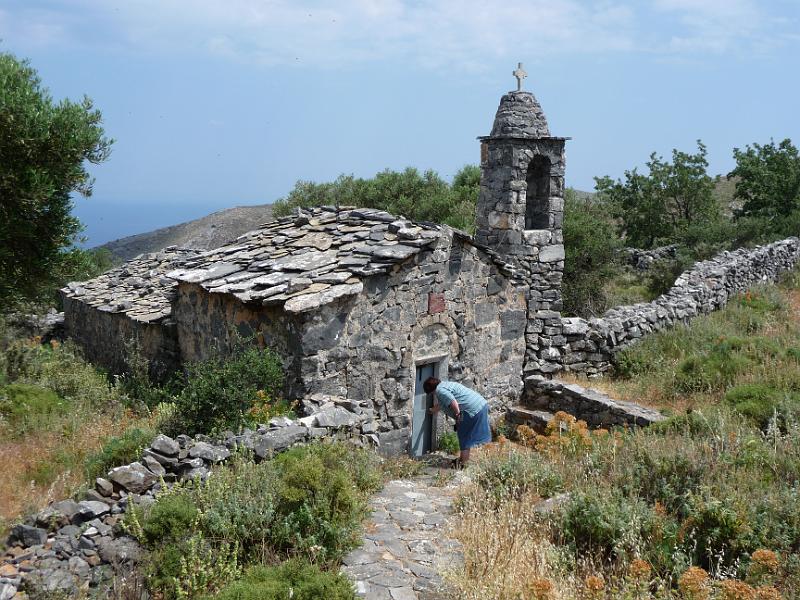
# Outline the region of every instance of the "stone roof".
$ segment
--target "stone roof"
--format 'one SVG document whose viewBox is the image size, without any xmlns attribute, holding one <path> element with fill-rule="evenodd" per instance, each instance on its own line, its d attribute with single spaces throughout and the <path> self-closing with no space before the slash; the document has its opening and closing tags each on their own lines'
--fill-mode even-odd
<svg viewBox="0 0 800 600">
<path fill-rule="evenodd" d="M 228 293 L 245 302 L 266 305 L 282 305 L 287 312 L 298 313 L 314 309 L 342 297 L 359 294 L 363 288 L 362 280 L 370 276 L 389 272 L 394 265 L 404 262 L 435 242 L 443 234 L 438 226 L 410 222 L 379 210 L 344 207 L 322 207 L 308 210 L 267 223 L 228 244 L 190 258 L 167 275 L 177 281 L 197 284 L 210 293 Z"/>
<path fill-rule="evenodd" d="M 512 137 L 535 138 L 549 137 L 550 133 L 546 118 L 542 109 L 534 95 L 529 92 L 522 91 L 508 92 L 502 98 L 494 122 L 490 137 Z"/>
<path fill-rule="evenodd" d="M 65 297 L 82 302 L 102 312 L 121 313 L 134 320 L 145 323 L 157 322 L 169 316 L 171 311 L 171 302 L 176 292 L 176 283 L 165 274 L 181 265 L 189 258 L 197 255 L 200 251 L 172 246 L 158 252 L 143 254 L 93 279 L 83 282 L 72 282 L 60 291 Z"/>
</svg>

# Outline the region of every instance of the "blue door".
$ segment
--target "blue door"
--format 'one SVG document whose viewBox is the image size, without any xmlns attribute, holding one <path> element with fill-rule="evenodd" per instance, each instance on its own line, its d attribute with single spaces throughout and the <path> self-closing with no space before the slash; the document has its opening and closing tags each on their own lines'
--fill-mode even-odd
<svg viewBox="0 0 800 600">
<path fill-rule="evenodd" d="M 423 387 L 424 382 L 435 374 L 435 363 L 417 366 L 416 373 L 412 422 L 411 456 L 418 457 L 430 452 L 432 448 L 433 424 L 433 416 L 427 411 L 433 404 L 433 395 L 425 393 Z"/>
</svg>

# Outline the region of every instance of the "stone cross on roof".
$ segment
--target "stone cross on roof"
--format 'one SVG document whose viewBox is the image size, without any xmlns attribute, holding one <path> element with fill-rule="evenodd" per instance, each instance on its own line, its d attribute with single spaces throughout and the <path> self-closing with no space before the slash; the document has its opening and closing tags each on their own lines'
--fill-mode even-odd
<svg viewBox="0 0 800 600">
<path fill-rule="evenodd" d="M 517 80 L 517 91 L 521 91 L 522 80 L 527 77 L 527 72 L 523 68 L 521 61 L 516 69 L 512 74 Z"/>
</svg>

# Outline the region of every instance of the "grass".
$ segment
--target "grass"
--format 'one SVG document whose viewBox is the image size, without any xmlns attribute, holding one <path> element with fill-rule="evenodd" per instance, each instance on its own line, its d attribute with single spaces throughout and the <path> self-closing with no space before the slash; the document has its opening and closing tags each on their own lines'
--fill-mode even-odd
<svg viewBox="0 0 800 600">
<path fill-rule="evenodd" d="M 620 373 L 599 383 L 612 396 L 656 406 L 673 415 L 665 422 L 645 430 L 591 431 L 563 413 L 544 436 L 520 427 L 517 443 L 502 441 L 487 448 L 471 467 L 472 482 L 460 491 L 457 535 L 464 546 L 465 566 L 450 575 L 458 598 L 703 598 L 710 599 L 800 598 L 800 363 L 795 349 L 800 347 L 800 278 L 796 272 L 782 285 L 756 289 L 733 300 L 723 311 L 694 320 L 691 325 L 656 334 L 625 352 Z M 538 509 L 546 498 L 553 498 L 550 511 Z"/>
<path fill-rule="evenodd" d="M 160 419 L 159 411 L 136 412 L 131 409 L 127 398 L 105 376 L 83 360 L 73 345 L 53 343 L 44 346 L 37 340 L 20 339 L 3 330 L 4 348 L 0 355 L 0 463 L 0 534 L 20 516 L 34 512 L 52 501 L 73 495 L 92 479 L 123 459 L 133 460 L 129 446 L 134 432 L 139 431 L 137 445 L 143 445 L 146 437 L 152 437 Z"/>
</svg>

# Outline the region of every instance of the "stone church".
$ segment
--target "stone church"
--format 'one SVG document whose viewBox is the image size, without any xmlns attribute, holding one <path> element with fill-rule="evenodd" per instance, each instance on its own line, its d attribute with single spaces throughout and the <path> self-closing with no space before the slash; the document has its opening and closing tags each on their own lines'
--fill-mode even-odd
<svg viewBox="0 0 800 600">
<path fill-rule="evenodd" d="M 265 224 L 222 247 L 202 252 L 173 248 L 137 258 L 93 280 L 69 285 L 62 292 L 67 330 L 93 360 L 113 370 L 123 370 L 132 343 L 137 344 L 157 377 L 186 363 L 231 350 L 238 336 L 251 337 L 284 357 L 287 396 L 293 398 L 322 394 L 371 401 L 380 423 L 380 442 L 420 455 L 436 447 L 437 425 L 426 410 L 431 401 L 421 389 L 421 382 L 432 375 L 461 382 L 480 391 L 497 410 L 520 398 L 525 373 L 549 373 L 559 369 L 560 293 L 564 256 L 562 235 L 565 138 L 551 136 L 542 108 L 531 93 L 517 90 L 502 96 L 490 135 L 480 138 L 481 180 L 475 236 L 445 226 L 414 222 L 376 210 L 342 206 L 315 208 Z"/>
</svg>

